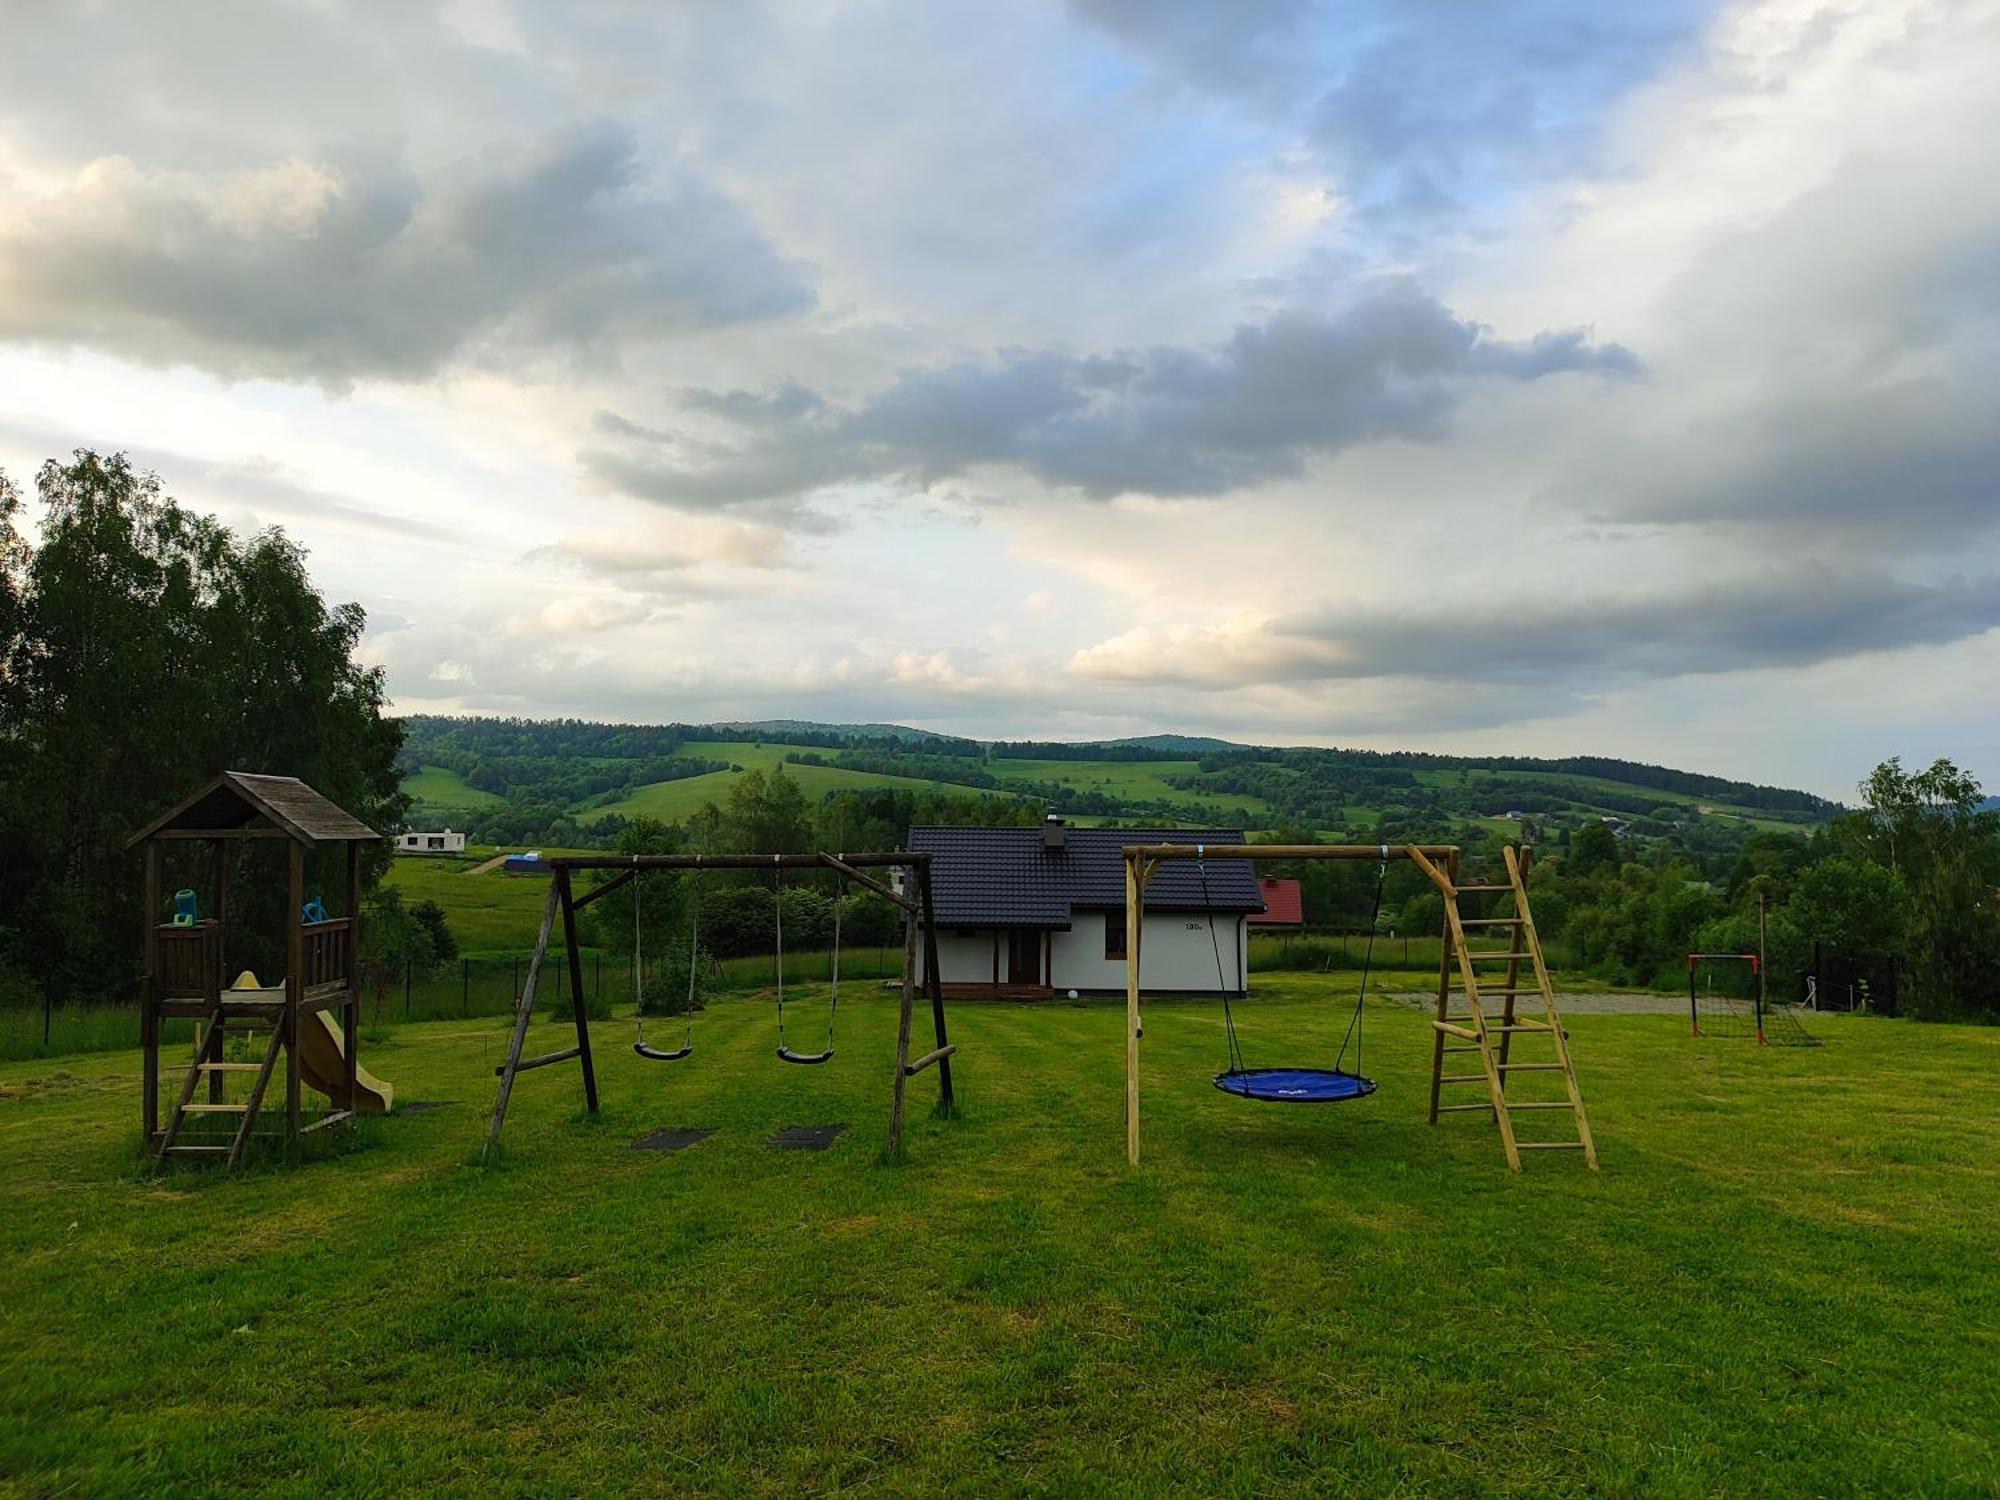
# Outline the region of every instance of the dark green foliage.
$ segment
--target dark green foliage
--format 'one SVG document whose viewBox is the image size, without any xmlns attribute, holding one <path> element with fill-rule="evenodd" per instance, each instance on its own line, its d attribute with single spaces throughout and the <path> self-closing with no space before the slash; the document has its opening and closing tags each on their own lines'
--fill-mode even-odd
<svg viewBox="0 0 2000 1500">
<path fill-rule="evenodd" d="M 134 828 L 222 769 L 295 774 L 374 827 L 393 828 L 405 810 L 395 763 L 401 726 L 382 717 L 382 675 L 355 662 L 365 617 L 357 605 L 329 606 L 310 584 L 303 551 L 275 529 L 244 539 L 166 499 L 157 477 L 135 471 L 123 457 L 79 451 L 70 464 L 46 463 L 36 481 L 44 513 L 37 545 L 27 546 L 15 532 L 16 492 L 0 485 L 0 842 L 0 911 L 11 925 L 0 942 L 57 1000 L 104 996 L 134 972 L 140 918 L 137 867 L 122 845 Z M 282 880 L 246 856 L 235 890 L 243 927 L 271 926 L 282 913 Z M 368 878 L 386 866 L 387 850 L 369 849 Z M 337 871 L 315 869 L 316 887 L 334 889 Z"/>
</svg>

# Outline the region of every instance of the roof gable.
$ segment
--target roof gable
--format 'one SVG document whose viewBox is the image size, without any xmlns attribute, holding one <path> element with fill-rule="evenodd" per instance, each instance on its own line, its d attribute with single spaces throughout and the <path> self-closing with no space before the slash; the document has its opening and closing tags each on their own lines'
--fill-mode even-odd
<svg viewBox="0 0 2000 1500">
<path fill-rule="evenodd" d="M 1125 904 L 1123 847 L 1128 844 L 1242 845 L 1241 830 L 1067 829 L 1061 849 L 1046 849 L 1042 826 L 1023 828 L 921 827 L 910 829 L 909 848 L 930 853 L 933 894 L 939 926 L 1066 927 L 1075 908 L 1122 910 Z M 1247 861 L 1231 860 L 1208 865 L 1195 861 L 1162 861 L 1151 878 L 1144 901 L 1148 909 L 1251 913 L 1263 910 L 1253 869 Z"/>
<path fill-rule="evenodd" d="M 130 837 L 127 848 L 167 833 L 229 832 L 241 828 L 261 817 L 294 840 L 309 844 L 374 840 L 380 836 L 372 829 L 296 778 L 243 772 L 225 772 Z"/>
</svg>

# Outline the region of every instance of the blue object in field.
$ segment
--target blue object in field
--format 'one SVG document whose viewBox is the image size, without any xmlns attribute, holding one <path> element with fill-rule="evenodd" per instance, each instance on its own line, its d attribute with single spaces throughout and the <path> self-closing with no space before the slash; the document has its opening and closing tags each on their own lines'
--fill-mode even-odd
<svg viewBox="0 0 2000 1500">
<path fill-rule="evenodd" d="M 1213 1083 L 1218 1089 L 1242 1098 L 1275 1102 L 1313 1103 L 1338 1102 L 1367 1096 L 1377 1089 L 1374 1080 L 1335 1069 L 1293 1068 L 1265 1068 L 1230 1071 L 1214 1075 Z"/>
<path fill-rule="evenodd" d="M 301 922 L 308 924 L 327 922 L 328 917 L 322 902 L 319 898 L 312 898 L 301 908 Z"/>
<path fill-rule="evenodd" d="M 171 924 L 177 927 L 193 927 L 197 920 L 197 896 L 195 890 L 184 888 L 175 892 L 174 899 L 175 909 Z"/>
<path fill-rule="evenodd" d="M 506 873 L 517 874 L 547 874 L 552 872 L 552 866 L 544 859 L 539 851 L 531 851 L 524 854 L 507 856 L 502 867 Z"/>
</svg>

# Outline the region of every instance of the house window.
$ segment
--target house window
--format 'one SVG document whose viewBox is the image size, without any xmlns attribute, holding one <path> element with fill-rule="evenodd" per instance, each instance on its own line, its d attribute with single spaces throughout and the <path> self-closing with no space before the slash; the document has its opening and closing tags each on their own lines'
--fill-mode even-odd
<svg viewBox="0 0 2000 1500">
<path fill-rule="evenodd" d="M 1124 961 L 1127 957 L 1127 941 L 1126 918 L 1124 912 L 1106 912 L 1105 920 L 1104 956 L 1106 960 Z"/>
</svg>

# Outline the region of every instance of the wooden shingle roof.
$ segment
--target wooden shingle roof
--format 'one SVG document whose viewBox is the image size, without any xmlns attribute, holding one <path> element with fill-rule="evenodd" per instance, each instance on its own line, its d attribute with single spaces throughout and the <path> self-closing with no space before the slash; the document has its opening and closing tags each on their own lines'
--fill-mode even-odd
<svg viewBox="0 0 2000 1500">
<path fill-rule="evenodd" d="M 149 839 L 176 833 L 228 832 L 241 829 L 261 817 L 295 841 L 310 844 L 375 840 L 381 835 L 296 778 L 241 772 L 225 772 L 130 837 L 128 849 Z"/>
</svg>

